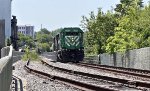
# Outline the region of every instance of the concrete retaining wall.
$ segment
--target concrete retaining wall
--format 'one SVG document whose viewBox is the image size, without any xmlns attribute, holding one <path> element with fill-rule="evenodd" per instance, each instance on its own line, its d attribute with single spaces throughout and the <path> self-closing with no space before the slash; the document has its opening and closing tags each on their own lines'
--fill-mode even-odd
<svg viewBox="0 0 150 91">
<path fill-rule="evenodd" d="M 120 67 L 133 68 L 146 70 L 150 70 L 150 47 L 146 47 L 148 48 L 143 48 L 139 49 L 131 50 L 123 54 L 121 53 L 110 54 L 106 53 L 104 54 L 100 54 L 100 64 L 105 65 L 115 66 Z"/>
<path fill-rule="evenodd" d="M 6 47 L 1 50 L 1 52 L 3 56 L 0 60 L 0 91 L 9 91 L 10 89 L 10 87 L 12 79 L 12 53 L 13 49 L 11 45 L 10 47 Z M 8 54 L 8 50 L 10 50 L 9 52 Z"/>
</svg>

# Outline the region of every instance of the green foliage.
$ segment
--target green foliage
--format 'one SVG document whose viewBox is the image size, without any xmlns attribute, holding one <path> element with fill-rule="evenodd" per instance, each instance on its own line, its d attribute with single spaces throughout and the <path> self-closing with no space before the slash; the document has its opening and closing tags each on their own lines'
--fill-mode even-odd
<svg viewBox="0 0 150 91">
<path fill-rule="evenodd" d="M 36 32 L 36 37 L 35 35 L 36 39 L 33 39 L 33 38 L 29 36 L 25 36 L 25 35 L 19 33 L 19 35 L 18 33 L 19 37 L 18 46 L 20 47 L 25 47 L 25 45 L 30 47 L 31 48 L 35 48 L 33 49 L 40 48 L 40 50 L 44 52 L 45 51 L 49 52 L 50 50 L 50 48 L 52 45 L 53 40 L 52 33 L 45 28 L 42 29 L 38 32 Z"/>
<path fill-rule="evenodd" d="M 48 43 L 39 43 L 38 46 L 40 48 L 42 52 L 47 51 L 45 52 L 50 52 L 50 47 Z"/>
<path fill-rule="evenodd" d="M 34 39 L 30 36 L 26 36 L 20 33 L 18 35 L 19 39 L 18 42 L 18 46 L 21 47 L 26 45 L 30 47 L 31 48 L 35 47 Z"/>
<path fill-rule="evenodd" d="M 143 24 L 147 24 L 145 23 L 142 24 L 143 19 L 144 20 L 143 18 L 141 22 L 141 19 L 143 15 L 142 13 L 144 10 L 143 11 L 140 5 L 139 7 L 139 2 L 141 2 L 141 0 L 140 1 L 138 0 L 134 0 L 136 1 L 132 0 L 134 1 L 130 2 L 132 6 L 126 8 L 128 13 L 125 13 L 127 14 L 123 16 L 118 19 L 118 24 L 119 24 L 115 29 L 115 35 L 109 38 L 108 37 L 107 44 L 105 47 L 107 51 L 107 52 L 111 53 L 116 52 L 126 52 L 128 50 L 135 49 L 143 47 L 147 47 L 144 45 L 143 44 L 143 32 L 144 34 L 144 35 L 148 33 L 144 32 L 146 28 Z M 145 17 L 144 17 L 145 19 L 147 18 Z"/>
<path fill-rule="evenodd" d="M 104 53 L 105 51 L 105 49 L 103 49 L 104 44 L 105 46 L 106 41 L 110 36 L 114 35 L 114 31 L 113 31 L 115 27 L 117 24 L 115 19 L 113 18 L 115 17 L 113 13 L 112 15 L 112 12 L 108 11 L 105 15 L 101 10 L 100 8 L 98 11 L 98 15 L 94 15 L 94 14 L 92 11 L 90 14 L 90 18 L 88 18 L 84 16 L 83 15 L 83 20 L 81 21 L 82 25 L 81 26 L 86 30 L 87 30 L 84 37 L 85 37 L 84 39 L 85 43 L 83 44 L 85 44 L 85 48 L 88 49 L 89 53 L 91 51 L 87 48 L 90 48 L 92 50 L 93 54 L 98 53 Z"/>
<path fill-rule="evenodd" d="M 59 33 L 57 32 L 59 32 L 64 28 L 61 28 L 57 29 L 53 31 L 52 30 L 52 35 L 53 37 Z"/>
<path fill-rule="evenodd" d="M 121 31 L 117 31 L 119 32 L 116 32 L 114 36 L 108 38 L 107 43 L 107 45 L 105 47 L 107 52 L 111 53 L 116 52 L 124 52 L 131 49 L 140 48 L 139 46 L 139 42 L 138 44 L 139 41 L 138 38 L 140 38 L 140 33 L 138 36 L 137 33 L 134 31 L 130 32 L 132 31 L 127 32 Z"/>
<path fill-rule="evenodd" d="M 40 43 L 47 43 L 51 44 L 52 38 L 49 34 L 43 34 L 37 33 L 37 41 Z"/>
<path fill-rule="evenodd" d="M 52 46 L 53 40 L 52 33 L 45 28 L 43 29 L 42 29 L 38 32 L 36 33 L 37 47 L 38 48 L 43 52 L 45 51 L 50 52 L 50 47 Z"/>
<path fill-rule="evenodd" d="M 50 32 L 45 28 L 41 29 L 38 33 L 43 34 L 50 34 Z"/>
<path fill-rule="evenodd" d="M 39 58 L 39 57 L 35 50 L 30 51 L 28 46 L 25 50 L 25 53 L 22 58 L 24 61 L 27 61 L 28 59 L 33 60 L 38 60 Z"/>
<path fill-rule="evenodd" d="M 90 13 L 90 17 L 88 18 L 84 16 L 82 21 L 80 22 L 83 24 L 81 24 L 85 31 L 84 37 L 85 51 L 87 54 L 91 54 L 107 52 L 111 53 L 116 52 L 125 52 L 129 50 L 134 49 L 145 47 L 149 47 L 150 45 L 150 3 L 149 5 L 144 7 L 143 4 L 143 0 L 120 0 L 120 4 L 117 4 L 115 10 L 114 8 L 115 13 L 113 13 L 109 11 L 105 13 L 102 12 L 100 8 L 98 11 L 98 14 L 96 15 L 92 12 Z"/>
<path fill-rule="evenodd" d="M 116 5 L 116 8 L 114 9 L 117 13 L 118 14 L 122 16 L 127 15 L 128 15 L 131 8 L 132 7 L 136 8 L 134 7 L 138 8 L 142 8 L 143 7 L 143 3 L 142 0 L 120 0 L 121 3 Z"/>
</svg>

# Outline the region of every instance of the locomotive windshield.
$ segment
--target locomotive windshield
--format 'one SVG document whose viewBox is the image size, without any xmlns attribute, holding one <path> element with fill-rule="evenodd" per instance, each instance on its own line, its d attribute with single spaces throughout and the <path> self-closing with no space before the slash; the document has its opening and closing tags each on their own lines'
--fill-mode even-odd
<svg viewBox="0 0 150 91">
<path fill-rule="evenodd" d="M 77 32 L 66 32 L 66 36 L 76 36 L 80 33 Z"/>
</svg>

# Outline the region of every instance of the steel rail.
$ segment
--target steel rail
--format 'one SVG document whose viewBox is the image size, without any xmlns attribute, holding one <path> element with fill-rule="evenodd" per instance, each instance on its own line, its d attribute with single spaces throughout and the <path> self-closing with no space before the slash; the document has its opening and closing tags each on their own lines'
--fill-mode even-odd
<svg viewBox="0 0 150 91">
<path fill-rule="evenodd" d="M 76 65 L 83 66 L 97 69 L 110 71 L 120 73 L 131 75 L 140 77 L 145 78 L 146 78 L 150 79 L 150 75 L 143 74 L 142 75 L 142 70 L 127 68 L 118 67 L 106 66 L 104 68 L 104 65 L 101 66 L 101 65 L 90 64 L 86 63 L 80 63 Z M 143 73 L 147 72 L 149 71 L 143 70 L 144 72 Z M 134 72 L 139 72 L 140 70 L 141 73 L 136 73 Z"/>
<path fill-rule="evenodd" d="M 91 65 L 102 67 L 106 67 L 104 68 L 108 67 L 106 68 L 112 68 L 116 69 L 125 70 L 136 72 L 141 73 L 150 74 L 150 70 L 146 70 L 138 69 L 131 68 L 119 67 L 111 66 L 105 65 L 95 64 L 91 64 Z M 81 63 L 84 64 L 88 64 L 86 63 Z M 90 65 L 90 64 L 89 64 L 89 65 Z"/>
<path fill-rule="evenodd" d="M 23 83 L 21 79 L 14 75 L 12 75 L 12 84 L 15 84 L 15 85 L 12 85 L 12 89 L 15 86 L 15 88 L 13 89 L 13 91 L 18 91 L 19 90 L 19 91 L 23 91 Z M 18 85 L 19 85 L 19 88 L 18 88 Z M 18 82 L 17 81 L 18 80 Z M 14 82 L 15 81 L 15 83 Z M 18 83 L 19 82 L 19 84 Z M 14 81 L 13 81 L 14 80 Z M 15 89 L 15 90 L 14 90 Z"/>
<path fill-rule="evenodd" d="M 46 64 L 50 67 L 63 71 L 76 74 L 78 75 L 87 76 L 88 77 L 100 79 L 109 81 L 121 83 L 129 85 L 133 85 L 137 87 L 143 87 L 150 88 L 150 83 L 142 81 L 134 81 L 126 79 L 116 78 L 115 77 L 103 76 L 95 74 L 85 73 L 77 71 L 75 71 L 68 69 L 63 68 L 54 66 L 49 64 L 43 60 L 40 61 Z"/>
<path fill-rule="evenodd" d="M 54 75 L 53 75 L 43 72 L 33 69 L 27 66 L 30 64 L 27 65 L 27 64 L 24 66 L 25 70 L 27 70 L 29 72 L 42 75 L 42 76 L 47 77 L 54 80 L 57 80 L 64 83 L 64 84 L 68 84 L 69 85 L 74 86 L 82 90 L 86 90 L 84 89 L 89 90 L 92 91 L 90 90 L 95 91 L 120 91 L 118 90 L 106 87 L 102 87 L 89 84 L 80 82 L 66 78 Z M 30 62 L 26 62 L 28 63 Z"/>
</svg>

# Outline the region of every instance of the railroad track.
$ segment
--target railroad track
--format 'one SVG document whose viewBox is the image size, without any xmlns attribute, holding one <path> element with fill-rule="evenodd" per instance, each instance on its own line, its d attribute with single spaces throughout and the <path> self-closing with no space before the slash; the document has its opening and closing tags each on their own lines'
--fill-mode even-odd
<svg viewBox="0 0 150 91">
<path fill-rule="evenodd" d="M 80 66 L 88 67 L 100 70 L 104 70 L 114 72 L 125 74 L 136 76 L 144 78 L 146 78 L 150 79 L 150 71 L 148 70 L 144 70 L 136 69 L 128 68 L 118 67 L 103 65 L 94 64 L 82 63 L 77 63 L 79 64 L 74 64 Z"/>
<path fill-rule="evenodd" d="M 55 67 L 46 62 L 47 61 L 41 60 L 44 64 L 48 65 L 48 66 L 53 68 L 56 69 L 67 72 L 72 73 L 79 75 L 80 75 L 93 78 L 105 80 L 113 82 L 121 83 L 127 86 L 130 86 L 131 85 L 135 87 L 139 87 L 150 88 L 150 83 L 142 81 L 134 81 L 126 79 L 114 78 L 116 77 L 103 76 L 94 74 L 79 72 L 81 71 L 74 71 L 72 70 L 59 67 L 56 67 L 55 65 Z"/>
<path fill-rule="evenodd" d="M 119 91 L 117 90 L 112 88 L 104 87 L 97 86 L 90 84 L 84 83 L 69 79 L 54 75 L 49 74 L 44 72 L 33 69 L 29 67 L 28 66 L 30 62 L 29 59 L 27 63 L 24 67 L 25 69 L 26 70 L 31 73 L 35 74 L 39 76 L 45 77 L 49 79 L 56 80 L 64 83 L 65 84 L 76 87 L 77 88 L 83 90 L 89 90 L 87 91 L 91 90 L 94 91 L 92 90 L 97 91 Z"/>
<path fill-rule="evenodd" d="M 23 91 L 23 84 L 21 79 L 13 75 L 12 78 L 11 91 Z"/>
</svg>

